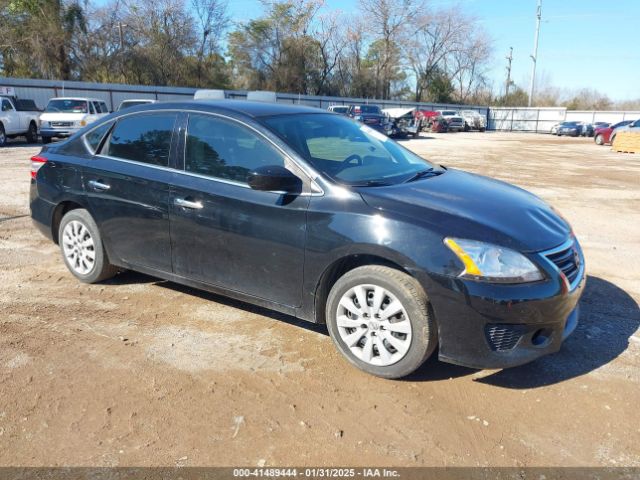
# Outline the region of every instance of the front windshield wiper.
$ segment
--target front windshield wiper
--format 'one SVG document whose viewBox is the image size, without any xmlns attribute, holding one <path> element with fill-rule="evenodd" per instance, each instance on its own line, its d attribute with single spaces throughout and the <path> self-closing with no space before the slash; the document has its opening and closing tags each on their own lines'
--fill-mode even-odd
<svg viewBox="0 0 640 480">
<path fill-rule="evenodd" d="M 368 187 L 383 186 L 387 186 L 391 185 L 391 183 L 380 180 L 370 180 L 364 182 L 355 184 L 351 184 L 350 186 L 357 187 Z"/>
<path fill-rule="evenodd" d="M 406 183 L 421 179 L 421 178 L 425 178 L 435 176 L 437 176 L 445 172 L 437 170 L 439 171 L 434 170 L 434 168 L 430 168 L 428 169 L 422 170 L 416 173 L 403 182 Z"/>
</svg>

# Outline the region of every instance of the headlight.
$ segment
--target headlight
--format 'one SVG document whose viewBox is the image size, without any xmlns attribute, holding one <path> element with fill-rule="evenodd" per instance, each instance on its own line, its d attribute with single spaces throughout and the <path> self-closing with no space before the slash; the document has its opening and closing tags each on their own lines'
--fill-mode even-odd
<svg viewBox="0 0 640 480">
<path fill-rule="evenodd" d="M 363 119 L 364 118 L 360 115 L 358 115 L 353 118 L 357 121 L 362 121 Z"/>
<path fill-rule="evenodd" d="M 87 124 L 86 120 L 82 120 L 76 123 L 81 127 L 83 127 L 87 125 Z"/>
<path fill-rule="evenodd" d="M 480 281 L 502 283 L 522 283 L 538 281 L 544 278 L 542 272 L 528 259 L 523 255 L 513 250 L 499 246 L 477 241 L 446 237 L 444 242 L 464 264 L 465 269 L 459 276 Z"/>
</svg>

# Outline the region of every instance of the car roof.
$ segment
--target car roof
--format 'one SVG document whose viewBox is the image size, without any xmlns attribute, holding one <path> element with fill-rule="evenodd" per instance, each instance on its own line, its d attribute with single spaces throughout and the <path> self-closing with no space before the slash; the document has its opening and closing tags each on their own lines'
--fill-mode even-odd
<svg viewBox="0 0 640 480">
<path fill-rule="evenodd" d="M 160 102 L 133 107 L 129 112 L 171 109 L 185 110 L 194 109 L 206 111 L 225 113 L 234 113 L 256 118 L 268 116 L 309 113 L 322 113 L 327 114 L 326 110 L 312 107 L 290 104 L 285 104 L 262 102 L 255 102 L 240 100 L 214 100 L 201 99 L 197 100 L 190 100 L 178 102 Z"/>
</svg>

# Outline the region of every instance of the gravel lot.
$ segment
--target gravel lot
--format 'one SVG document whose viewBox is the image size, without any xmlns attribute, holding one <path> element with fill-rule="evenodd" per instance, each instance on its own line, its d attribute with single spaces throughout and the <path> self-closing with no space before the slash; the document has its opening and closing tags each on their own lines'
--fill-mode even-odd
<svg viewBox="0 0 640 480">
<path fill-rule="evenodd" d="M 403 144 L 436 162 L 509 181 L 535 192 L 560 210 L 570 220 L 585 251 L 589 276 L 579 328 L 558 353 L 522 367 L 504 371 L 475 371 L 429 360 L 415 375 L 401 382 L 373 378 L 350 367 L 334 349 L 325 328 L 305 324 L 279 314 L 134 273 L 127 273 L 99 286 L 79 284 L 64 267 L 57 248 L 37 233 L 28 216 L 29 157 L 40 149 L 15 141 L 0 152 L 0 465 L 166 466 L 226 465 L 479 466 L 640 466 L 640 176 L 640 156 L 615 153 L 588 140 L 512 133 L 429 134 Z"/>
</svg>

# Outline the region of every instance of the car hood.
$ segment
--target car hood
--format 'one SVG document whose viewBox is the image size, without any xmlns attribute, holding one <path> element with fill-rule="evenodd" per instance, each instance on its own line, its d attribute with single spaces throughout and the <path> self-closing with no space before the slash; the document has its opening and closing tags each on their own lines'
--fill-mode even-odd
<svg viewBox="0 0 640 480">
<path fill-rule="evenodd" d="M 539 251 L 549 249 L 561 244 L 571 235 L 571 228 L 550 206 L 536 196 L 520 188 L 497 180 L 449 168 L 441 175 L 411 182 L 387 187 L 371 187 L 358 189 L 364 200 L 370 207 L 412 218 L 445 236 L 465 238 L 498 244 L 521 251 Z"/>
<path fill-rule="evenodd" d="M 40 115 L 40 121 L 79 121 L 85 118 L 89 114 L 85 113 L 64 113 L 52 112 L 48 112 Z"/>
</svg>

